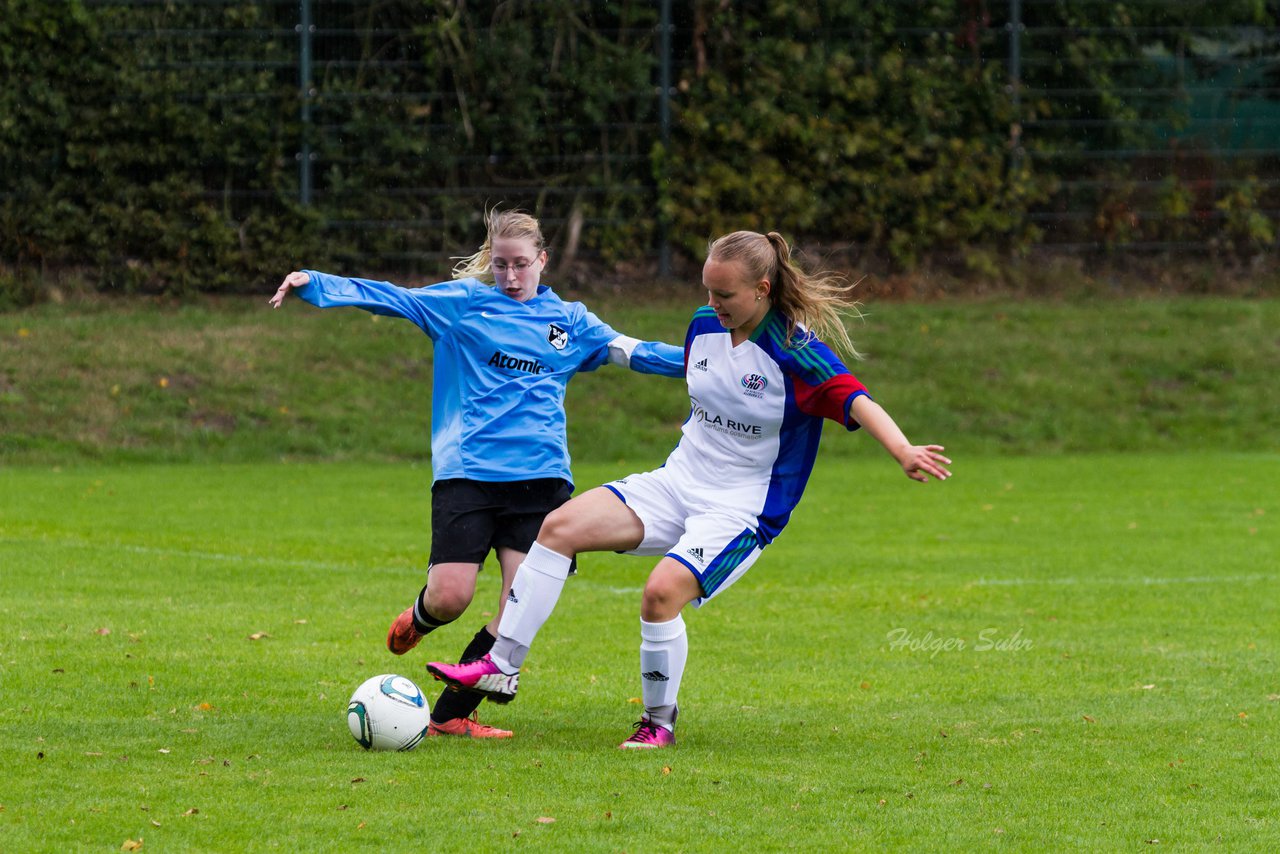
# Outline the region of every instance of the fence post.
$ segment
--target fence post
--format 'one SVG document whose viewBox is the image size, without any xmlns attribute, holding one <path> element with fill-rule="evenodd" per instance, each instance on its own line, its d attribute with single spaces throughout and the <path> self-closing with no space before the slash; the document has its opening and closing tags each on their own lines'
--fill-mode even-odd
<svg viewBox="0 0 1280 854">
<path fill-rule="evenodd" d="M 311 0 L 300 0 L 300 22 L 297 28 L 300 36 L 299 53 L 300 118 L 299 187 L 299 202 L 305 207 L 310 205 L 312 201 L 311 105 L 311 101 L 314 94 L 312 74 L 312 43 L 314 31 Z"/>
<path fill-rule="evenodd" d="M 1021 166 L 1022 140 L 1021 112 L 1020 108 L 1021 96 L 1021 35 L 1025 28 L 1022 22 L 1022 0 L 1010 0 L 1009 22 L 1007 26 L 1009 31 L 1009 74 L 1013 115 L 1010 129 L 1011 167 L 1015 173 Z"/>
<path fill-rule="evenodd" d="M 664 150 L 664 164 L 669 156 L 670 130 L 670 99 L 672 91 L 671 73 L 672 0 L 662 0 L 660 28 L 660 91 L 659 95 L 660 137 Z M 672 271 L 669 226 L 666 215 L 660 209 L 658 213 L 659 233 L 659 277 L 670 277 Z M 658 195 L 660 200 L 664 190 L 664 184 L 667 180 L 664 166 L 664 174 L 658 177 Z"/>
</svg>

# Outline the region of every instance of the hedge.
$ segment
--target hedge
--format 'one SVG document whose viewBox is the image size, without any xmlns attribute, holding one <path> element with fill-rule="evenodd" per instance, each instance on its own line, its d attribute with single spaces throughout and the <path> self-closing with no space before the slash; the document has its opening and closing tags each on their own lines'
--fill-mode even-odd
<svg viewBox="0 0 1280 854">
<path fill-rule="evenodd" d="M 1125 183 L 1127 163 L 1069 157 L 1037 158 L 1038 149 L 1086 153 L 1091 147 L 1152 144 L 1138 119 L 1178 121 L 1179 101 L 1125 97 L 1139 79 L 1108 59 L 1140 55 L 1154 43 L 1196 58 L 1193 34 L 1221 24 L 1273 26 L 1273 5 L 1257 0 L 1172 4 L 1026 3 L 1039 25 L 1074 33 L 1061 44 L 1027 43 L 1041 87 L 1074 95 L 1013 100 L 999 2 L 960 0 L 675 3 L 672 121 L 664 140 L 659 124 L 656 2 L 382 0 L 313 0 L 318 22 L 311 124 L 301 123 L 295 1 L 160 3 L 137 0 L 0 0 L 0 209 L 0 304 L 36 298 L 33 277 L 60 269 L 87 270 L 102 289 L 172 293 L 247 291 L 303 262 L 438 272 L 479 240 L 485 204 L 521 204 L 541 215 L 557 246 L 612 263 L 650 263 L 661 235 L 694 259 L 710 237 L 733 228 L 778 229 L 799 240 L 846 246 L 903 270 L 943 256 L 980 268 L 988 255 L 1018 254 L 1044 236 L 1029 213 L 1059 204 L 1065 180 L 1086 176 L 1105 190 L 1089 200 L 1080 239 L 1121 244 L 1128 240 L 1193 239 L 1235 254 L 1267 251 L 1275 239 L 1270 184 L 1243 176 L 1200 217 L 1191 186 L 1175 174 L 1153 192 L 1142 182 Z M 1053 118 L 1085 120 L 1110 138 L 1084 138 L 1070 122 L 1023 140 L 1018 123 Z M 314 199 L 301 200 L 298 155 L 304 143 L 314 155 Z M 1159 208 L 1160 216 L 1136 217 L 1142 204 Z"/>
</svg>

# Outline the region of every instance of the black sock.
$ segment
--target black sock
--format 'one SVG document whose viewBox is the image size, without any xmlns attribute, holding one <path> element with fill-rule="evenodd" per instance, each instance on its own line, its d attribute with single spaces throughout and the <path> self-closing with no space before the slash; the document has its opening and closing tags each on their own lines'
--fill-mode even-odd
<svg viewBox="0 0 1280 854">
<path fill-rule="evenodd" d="M 412 619 L 415 630 L 421 635 L 426 635 L 438 628 L 453 621 L 451 620 L 438 620 L 430 615 L 423 606 L 423 598 L 427 589 L 425 585 L 415 600 L 412 612 Z"/>
<path fill-rule="evenodd" d="M 467 717 L 476 710 L 484 698 L 480 693 L 447 688 L 440 696 L 432 709 L 431 718 L 437 723 L 444 723 L 452 719 Z M 497 639 L 485 627 L 477 632 L 464 651 L 459 663 L 477 660 L 489 652 Z"/>
</svg>

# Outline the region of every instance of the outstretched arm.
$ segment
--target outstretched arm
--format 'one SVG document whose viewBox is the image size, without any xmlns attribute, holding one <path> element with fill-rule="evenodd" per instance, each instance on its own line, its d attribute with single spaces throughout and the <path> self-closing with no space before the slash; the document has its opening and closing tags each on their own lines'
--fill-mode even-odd
<svg viewBox="0 0 1280 854">
<path fill-rule="evenodd" d="M 319 308 L 354 307 L 379 315 L 409 319 L 435 339 L 466 311 L 472 298 L 474 280 L 458 280 L 415 289 L 402 287 L 389 282 L 338 276 L 310 269 L 289 273 L 269 302 L 274 307 L 279 308 L 291 289 L 297 289 L 297 295 L 307 302 Z"/>
<path fill-rule="evenodd" d="M 930 475 L 940 480 L 946 480 L 952 473 L 944 466 L 951 465 L 951 460 L 942 455 L 943 445 L 913 445 L 883 407 L 866 395 L 859 395 L 853 401 L 850 408 L 850 415 L 887 450 L 898 462 L 907 476 L 916 481 L 927 482 Z"/>
<path fill-rule="evenodd" d="M 608 344 L 608 362 L 628 368 L 639 373 L 657 374 L 675 378 L 685 377 L 684 352 L 682 348 L 661 342 L 642 341 L 627 336 L 619 335 Z"/>
</svg>

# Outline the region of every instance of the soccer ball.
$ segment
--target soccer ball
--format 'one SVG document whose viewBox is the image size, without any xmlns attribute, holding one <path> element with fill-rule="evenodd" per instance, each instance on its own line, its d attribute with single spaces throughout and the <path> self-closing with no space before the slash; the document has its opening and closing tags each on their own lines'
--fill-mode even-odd
<svg viewBox="0 0 1280 854">
<path fill-rule="evenodd" d="M 414 748 L 426 734 L 430 712 L 422 691 L 414 682 L 405 677 L 393 674 L 383 674 L 368 679 L 355 690 L 348 705 L 347 722 L 353 737 L 366 750 L 408 751 Z"/>
</svg>

